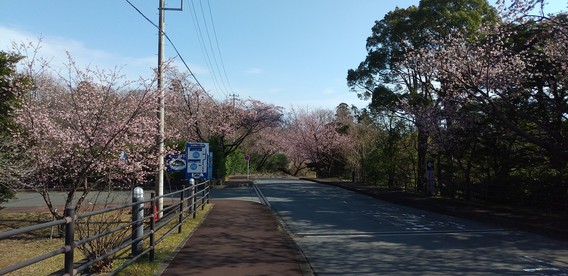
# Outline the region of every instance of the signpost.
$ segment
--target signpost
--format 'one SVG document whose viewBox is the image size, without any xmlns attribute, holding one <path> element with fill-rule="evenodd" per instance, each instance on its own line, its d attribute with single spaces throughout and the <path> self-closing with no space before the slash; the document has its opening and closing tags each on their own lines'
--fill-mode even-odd
<svg viewBox="0 0 568 276">
<path fill-rule="evenodd" d="M 209 143 L 186 143 L 186 173 L 187 179 L 206 179 L 209 177 L 208 172 L 208 168 L 210 167 L 209 160 Z"/>
<path fill-rule="evenodd" d="M 208 162 L 208 168 L 205 179 L 211 180 L 213 177 L 213 153 L 211 152 L 209 153 Z"/>
<path fill-rule="evenodd" d="M 247 180 L 249 180 L 250 172 L 250 155 L 246 154 L 248 155 L 245 155 L 245 159 L 247 163 Z"/>
</svg>

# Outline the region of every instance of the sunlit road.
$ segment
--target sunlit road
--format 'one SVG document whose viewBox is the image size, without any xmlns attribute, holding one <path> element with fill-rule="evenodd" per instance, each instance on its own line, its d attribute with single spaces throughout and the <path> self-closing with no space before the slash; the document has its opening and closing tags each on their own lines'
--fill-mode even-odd
<svg viewBox="0 0 568 276">
<path fill-rule="evenodd" d="M 303 181 L 274 179 L 257 179 L 258 186 L 292 233 L 295 240 L 307 257 L 316 275 L 538 275 L 568 275 L 568 243 L 552 240 L 536 235 L 521 232 L 507 231 L 497 227 L 391 204 L 332 186 Z"/>
</svg>

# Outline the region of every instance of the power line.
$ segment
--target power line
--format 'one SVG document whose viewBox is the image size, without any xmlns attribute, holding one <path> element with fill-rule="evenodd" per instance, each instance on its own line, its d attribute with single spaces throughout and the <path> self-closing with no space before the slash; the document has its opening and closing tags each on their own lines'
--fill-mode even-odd
<svg viewBox="0 0 568 276">
<path fill-rule="evenodd" d="M 133 8 L 142 16 L 150 23 L 156 28 L 159 30 L 159 28 L 157 24 L 156 24 L 151 20 L 144 14 L 133 4 L 128 0 L 124 0 Z"/>
<path fill-rule="evenodd" d="M 219 43 L 215 26 L 211 9 L 210 2 L 211 1 L 207 0 L 208 7 L 214 34 L 216 44 L 220 59 L 221 63 L 221 64 L 225 78 L 230 91 L 233 92 L 233 90 L 230 84 L 229 80 L 227 76 L 226 70 L 219 45 Z"/>
<path fill-rule="evenodd" d="M 201 26 L 199 22 L 199 18 L 196 12 L 198 10 L 191 0 L 189 3 L 192 7 L 191 9 L 194 15 L 193 19 L 195 28 L 198 35 L 200 46 L 204 54 L 206 61 L 206 63 L 211 73 L 211 75 L 214 85 L 217 90 L 222 92 L 226 96 L 227 96 L 226 92 L 221 89 L 221 84 L 220 86 L 218 81 L 216 72 L 212 64 L 208 49 L 205 42 Z"/>
<path fill-rule="evenodd" d="M 229 80 L 220 48 L 211 6 L 209 0 L 206 1 L 207 8 L 202 0 L 199 0 L 199 8 L 195 2 L 190 0 L 189 5 L 192 5 L 194 27 L 198 35 L 200 46 L 204 55 L 208 67 L 211 73 L 211 77 L 213 78 L 216 89 L 219 89 L 227 98 L 227 94 L 234 93 Z M 201 16 L 198 15 L 198 10 L 201 11 Z M 205 40 L 205 34 L 207 37 L 207 43 Z M 210 34 L 212 30 L 213 35 Z M 210 59 L 212 55 L 213 60 Z M 207 16 L 206 11 L 208 11 Z"/>
<path fill-rule="evenodd" d="M 170 43 L 176 53 L 186 68 L 190 73 L 200 88 L 207 94 L 208 94 L 205 89 L 201 84 L 194 74 L 191 70 L 186 62 L 179 52 L 177 48 L 167 34 L 164 31 L 164 35 L 166 38 Z"/>
<path fill-rule="evenodd" d="M 212 99 L 213 99 L 207 92 L 200 82 L 199 81 L 196 76 L 189 67 L 182 55 L 180 53 L 175 45 L 168 35 L 160 29 L 158 25 L 157 25 L 151 20 L 143 13 L 132 3 L 131 4 L 130 0 L 124 0 L 132 7 L 144 18 L 164 35 L 173 48 L 177 55 L 180 59 L 193 78 L 206 95 L 207 95 Z"/>
<path fill-rule="evenodd" d="M 204 20 L 204 24 L 210 48 L 213 54 L 213 59 L 218 73 L 221 75 L 221 71 L 219 67 L 219 64 L 217 60 L 215 52 L 213 48 L 213 44 L 211 38 L 210 32 L 208 26 L 207 21 L 205 18 L 205 13 L 203 7 L 202 1 L 200 0 L 199 0 L 200 8 L 202 16 Z M 221 80 L 221 82 L 225 90 L 227 90 L 224 79 L 220 76 Z M 210 22 L 214 19 L 210 18 Z M 220 53 L 218 51 L 218 53 L 220 57 Z"/>
</svg>

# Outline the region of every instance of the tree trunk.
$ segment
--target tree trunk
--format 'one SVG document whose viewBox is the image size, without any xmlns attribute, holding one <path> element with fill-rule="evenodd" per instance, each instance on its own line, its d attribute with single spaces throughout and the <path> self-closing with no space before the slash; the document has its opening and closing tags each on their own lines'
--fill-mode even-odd
<svg viewBox="0 0 568 276">
<path fill-rule="evenodd" d="M 428 136 L 419 126 L 418 131 L 418 151 L 417 180 L 416 187 L 418 192 L 426 193 L 426 161 L 428 146 Z"/>
<path fill-rule="evenodd" d="M 442 194 L 442 187 L 443 183 L 447 183 L 443 175 L 442 164 L 442 160 L 441 155 L 438 155 L 436 159 L 436 179 L 434 191 L 435 194 Z"/>
<path fill-rule="evenodd" d="M 467 200 L 471 200 L 472 190 L 471 175 L 471 171 L 473 167 L 473 161 L 477 146 L 477 141 L 475 141 L 473 145 L 471 150 L 471 154 L 469 156 L 465 170 L 465 190 L 466 188 L 465 195 Z"/>
</svg>

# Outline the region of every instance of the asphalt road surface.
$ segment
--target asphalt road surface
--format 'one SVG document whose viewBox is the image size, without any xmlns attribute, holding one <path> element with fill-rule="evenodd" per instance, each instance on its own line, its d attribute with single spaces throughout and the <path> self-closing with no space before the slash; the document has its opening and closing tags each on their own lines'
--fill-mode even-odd
<svg viewBox="0 0 568 276">
<path fill-rule="evenodd" d="M 387 203 L 376 199 L 328 185 L 296 180 L 268 179 L 257 179 L 256 183 L 270 204 L 284 222 L 294 239 L 306 256 L 317 275 L 568 275 L 568 243 L 549 239 L 537 235 L 503 229 L 493 226 Z"/>
<path fill-rule="evenodd" d="M 86 196 L 85 204 L 103 204 L 107 203 L 126 204 L 132 202 L 132 191 L 114 191 L 111 193 L 103 191 L 92 191 Z M 28 207 L 47 206 L 42 196 L 36 192 L 21 192 L 16 194 L 16 197 L 2 204 L 3 207 Z M 54 191 L 49 193 L 53 206 L 63 206 L 67 197 L 67 193 L 63 192 L 56 192 Z M 149 201 L 152 190 L 147 188 L 144 193 L 145 199 Z M 176 194 L 174 199 L 173 196 L 164 198 L 164 202 L 177 200 L 178 196 Z M 77 196 L 77 197 L 81 195 L 80 191 Z M 164 192 L 169 194 L 169 191 Z M 77 198 L 73 201 L 76 202 Z"/>
</svg>

